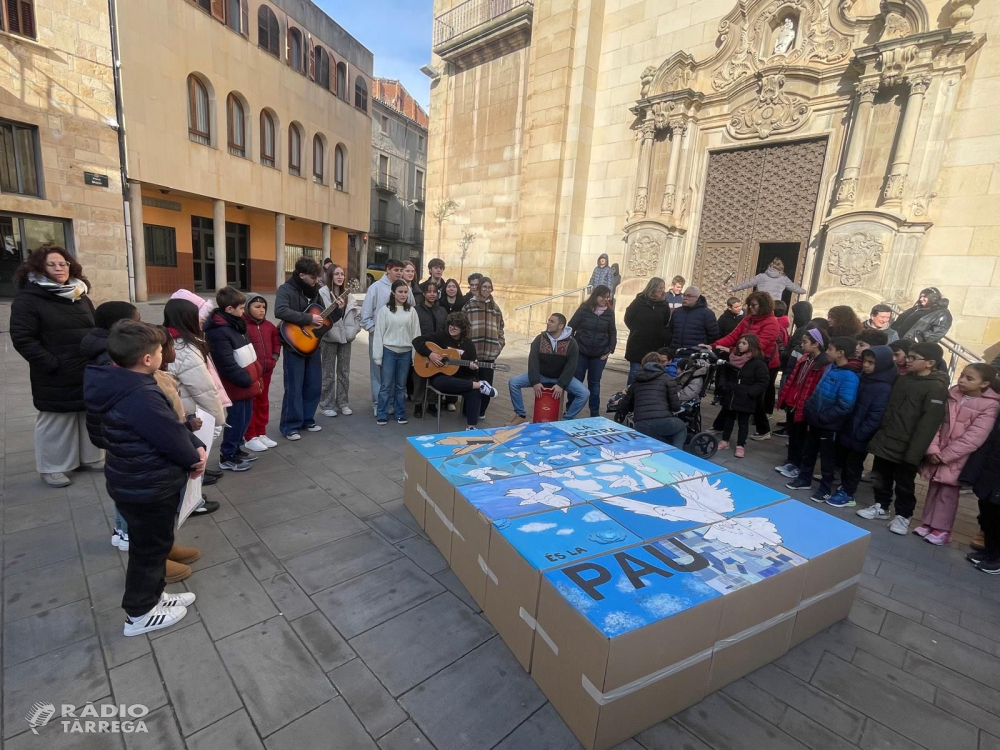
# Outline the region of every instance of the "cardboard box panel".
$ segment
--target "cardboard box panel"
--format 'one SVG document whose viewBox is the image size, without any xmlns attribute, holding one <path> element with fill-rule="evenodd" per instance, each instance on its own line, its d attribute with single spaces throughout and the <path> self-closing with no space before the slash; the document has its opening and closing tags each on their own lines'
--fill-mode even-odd
<svg viewBox="0 0 1000 750">
<path fill-rule="evenodd" d="M 453 526 L 454 530 L 451 542 L 451 566 L 453 571 L 480 607 L 485 609 L 486 597 L 487 567 L 491 525 L 491 520 L 470 504 L 459 494 L 455 501 Z"/>
<path fill-rule="evenodd" d="M 426 493 L 425 489 L 414 479 L 408 477 L 405 483 L 403 497 L 404 505 L 413 516 L 421 528 L 425 529 L 425 513 L 426 505 L 424 497 Z"/>
<path fill-rule="evenodd" d="M 787 498 L 784 494 L 755 483 L 738 475 L 727 472 L 706 478 L 701 477 L 631 495 L 595 502 L 597 506 L 624 526 L 645 539 L 652 539 L 723 519 L 775 503 Z"/>
<path fill-rule="evenodd" d="M 586 502 L 587 498 L 577 491 L 566 486 L 567 480 L 534 474 L 511 478 L 489 484 L 468 485 L 459 489 L 459 495 L 472 506 L 478 509 L 491 520 L 508 518 L 554 508 L 559 509 Z"/>
</svg>

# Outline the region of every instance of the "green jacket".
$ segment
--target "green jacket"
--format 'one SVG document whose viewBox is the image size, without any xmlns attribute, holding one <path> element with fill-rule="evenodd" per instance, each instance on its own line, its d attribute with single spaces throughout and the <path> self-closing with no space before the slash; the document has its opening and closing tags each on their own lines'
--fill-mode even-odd
<svg viewBox="0 0 1000 750">
<path fill-rule="evenodd" d="M 946 373 L 936 370 L 924 377 L 908 374 L 898 379 L 892 389 L 881 425 L 869 444 L 869 452 L 892 462 L 909 464 L 915 466 L 920 463 L 945 417 L 949 379 Z"/>
</svg>

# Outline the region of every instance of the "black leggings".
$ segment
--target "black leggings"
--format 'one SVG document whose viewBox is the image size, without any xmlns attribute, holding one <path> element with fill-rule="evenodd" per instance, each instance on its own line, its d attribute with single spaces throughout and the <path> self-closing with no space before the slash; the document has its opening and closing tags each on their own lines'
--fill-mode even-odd
<svg viewBox="0 0 1000 750">
<path fill-rule="evenodd" d="M 768 418 L 768 413 L 773 411 L 775 399 L 774 396 L 774 384 L 776 380 L 778 371 L 777 369 L 769 369 L 769 384 L 763 396 L 758 398 L 754 416 L 755 429 L 758 434 L 765 434 L 770 432 L 770 426 Z M 770 403 L 767 402 L 769 398 Z"/>
<path fill-rule="evenodd" d="M 980 512 L 979 519 L 980 525 L 984 533 L 987 558 L 1000 560 L 1000 505 L 988 499 L 979 499 L 979 506 Z"/>
<path fill-rule="evenodd" d="M 471 380 L 442 374 L 436 374 L 429 381 L 431 386 L 442 393 L 464 396 L 463 412 L 466 418 L 468 425 L 473 426 L 477 425 L 480 417 L 481 404 L 483 400 L 483 395 L 478 389 L 474 388 Z"/>
<path fill-rule="evenodd" d="M 749 432 L 749 425 L 751 414 L 748 412 L 739 412 L 729 409 L 724 409 L 723 412 L 722 440 L 729 442 L 733 430 L 734 424 L 738 424 L 737 445 L 741 447 L 745 447 Z"/>
</svg>

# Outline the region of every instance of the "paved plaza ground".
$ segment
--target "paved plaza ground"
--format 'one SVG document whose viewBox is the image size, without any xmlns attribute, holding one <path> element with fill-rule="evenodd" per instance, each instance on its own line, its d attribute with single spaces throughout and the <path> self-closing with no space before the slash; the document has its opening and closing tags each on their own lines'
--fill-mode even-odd
<svg viewBox="0 0 1000 750">
<path fill-rule="evenodd" d="M 110 546 L 113 507 L 100 474 L 75 472 L 69 489 L 48 489 L 34 472 L 32 407 L 26 365 L 11 346 L 6 323 L 9 305 L 0 305 L 0 476 L 2 481 L 3 748 L 251 750 L 399 750 L 406 748 L 453 750 L 567 750 L 580 747 L 541 692 L 519 665 L 402 504 L 404 437 L 434 430 L 432 419 L 378 428 L 370 411 L 366 342 L 354 343 L 351 417 L 319 418 L 324 430 L 262 454 L 251 472 L 226 476 L 206 493 L 223 507 L 213 515 L 185 523 L 178 542 L 201 548 L 193 577 L 171 589 L 195 591 L 199 599 L 179 625 L 152 635 L 125 639 L 120 605 L 127 556 Z M 965 547 L 934 548 L 912 535 L 899 537 L 872 523 L 871 548 L 852 615 L 779 659 L 621 745 L 630 750 L 841 750 L 1000 750 L 1000 580 L 976 572 L 964 559 Z M 147 705 L 147 735 L 67 734 L 56 720 L 33 734 L 24 716 L 35 702 Z M 783 442 L 751 444 L 745 461 L 722 453 L 714 460 L 756 481 L 781 488 L 773 466 L 783 462 Z M 512 415 L 503 374 L 497 377 L 501 397 L 489 412 L 487 426 L 501 425 Z M 503 360 L 523 372 L 526 346 L 514 335 Z M 605 397 L 624 385 L 623 372 L 606 373 Z M 281 398 L 280 376 L 272 385 L 272 423 L 276 424 Z M 159 323 L 162 307 L 143 306 L 144 319 Z M 461 429 L 460 416 L 447 414 L 441 429 Z M 852 511 L 822 508 L 859 524 Z"/>
</svg>

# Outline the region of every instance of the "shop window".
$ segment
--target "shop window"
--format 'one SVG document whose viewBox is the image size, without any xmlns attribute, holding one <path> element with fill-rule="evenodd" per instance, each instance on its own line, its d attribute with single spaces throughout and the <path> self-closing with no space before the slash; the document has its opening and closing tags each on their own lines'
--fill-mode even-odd
<svg viewBox="0 0 1000 750">
<path fill-rule="evenodd" d="M 173 267 L 177 267 L 176 238 L 176 230 L 172 227 L 144 224 L 145 252 L 147 265 Z"/>
</svg>

